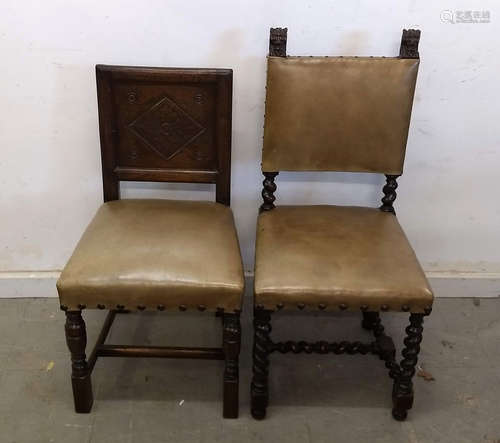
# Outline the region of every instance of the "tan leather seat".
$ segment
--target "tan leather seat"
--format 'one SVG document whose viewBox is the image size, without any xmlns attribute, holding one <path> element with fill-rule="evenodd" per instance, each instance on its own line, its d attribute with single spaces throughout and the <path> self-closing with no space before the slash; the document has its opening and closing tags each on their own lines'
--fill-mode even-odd
<svg viewBox="0 0 500 443">
<path fill-rule="evenodd" d="M 69 310 L 79 309 L 84 305 L 89 308 L 160 309 L 187 309 L 214 310 L 220 307 L 228 312 L 241 309 L 244 286 L 244 278 L 238 242 L 231 208 L 218 203 L 204 202 L 157 200 L 118 200 L 103 204 L 83 235 L 57 284 L 61 302 Z"/>
<path fill-rule="evenodd" d="M 433 295 L 425 276 L 409 243 L 394 214 L 370 208 L 331 206 L 280 206 L 270 211 L 261 213 L 258 220 L 255 277 L 255 303 L 267 309 L 286 308 L 303 308 L 335 310 L 344 309 L 391 310 L 421 313 L 432 305 Z"/>
</svg>

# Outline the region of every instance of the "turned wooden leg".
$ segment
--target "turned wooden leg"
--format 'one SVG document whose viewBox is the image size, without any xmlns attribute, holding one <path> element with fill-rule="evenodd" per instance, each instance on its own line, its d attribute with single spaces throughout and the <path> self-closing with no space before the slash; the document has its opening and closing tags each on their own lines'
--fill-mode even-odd
<svg viewBox="0 0 500 443">
<path fill-rule="evenodd" d="M 403 358 L 400 364 L 401 372 L 394 382 L 393 391 L 393 408 L 392 413 L 394 418 L 399 421 L 405 420 L 407 416 L 407 411 L 412 408 L 414 395 L 413 390 L 413 384 L 412 379 L 415 373 L 415 368 L 418 361 L 418 356 L 420 349 L 420 344 L 422 340 L 423 324 L 424 314 L 410 314 L 410 324 L 406 329 L 407 336 L 404 341 L 405 346 L 402 352 Z"/>
<path fill-rule="evenodd" d="M 224 381 L 223 418 L 237 418 L 239 410 L 239 358 L 241 339 L 241 331 L 240 318 L 239 314 L 223 314 L 223 350 L 225 358 Z"/>
<path fill-rule="evenodd" d="M 72 371 L 71 375 L 75 409 L 76 413 L 86 413 L 90 412 L 93 402 L 93 397 L 91 384 L 90 371 L 86 359 L 85 351 L 86 345 L 86 331 L 85 324 L 80 311 L 66 311 L 66 318 L 65 328 L 66 338 L 66 342 L 71 353 Z"/>
<path fill-rule="evenodd" d="M 266 409 L 268 405 L 268 378 L 269 356 L 269 344 L 270 340 L 269 336 L 271 331 L 271 316 L 270 311 L 255 308 L 254 311 L 254 333 L 253 356 L 253 376 L 251 386 L 251 410 L 252 416 L 256 419 L 264 419 L 266 414 Z"/>
</svg>

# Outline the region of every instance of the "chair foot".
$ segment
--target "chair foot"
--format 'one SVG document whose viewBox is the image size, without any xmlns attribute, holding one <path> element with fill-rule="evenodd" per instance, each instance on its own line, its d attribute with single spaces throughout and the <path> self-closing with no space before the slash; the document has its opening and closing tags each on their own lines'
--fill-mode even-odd
<svg viewBox="0 0 500 443">
<path fill-rule="evenodd" d="M 397 378 L 395 379 L 393 389 L 393 407 L 392 414 L 395 419 L 399 421 L 405 420 L 407 416 L 407 411 L 412 408 L 414 396 L 412 379 L 415 374 L 415 370 L 418 360 L 418 356 L 420 349 L 420 344 L 422 340 L 423 326 L 423 314 L 410 314 L 410 324 L 406 329 L 407 336 L 404 340 L 405 347 L 402 352 L 403 358 L 400 365 L 401 369 Z"/>
<path fill-rule="evenodd" d="M 395 419 L 399 421 L 404 421 L 407 417 L 407 412 L 412 408 L 414 399 L 413 390 L 409 393 L 402 393 L 400 390 L 398 393 L 398 386 L 396 383 L 394 386 L 392 398 L 393 404 L 392 414 Z"/>
<path fill-rule="evenodd" d="M 395 408 L 393 409 L 392 410 L 392 415 L 395 420 L 400 421 L 405 421 L 407 417 L 407 410 L 403 409 L 400 410 Z"/>
<path fill-rule="evenodd" d="M 269 395 L 268 390 L 269 345 L 270 340 L 269 336 L 271 331 L 271 326 L 270 322 L 271 318 L 270 312 L 262 309 L 254 309 L 254 334 L 253 357 L 253 376 L 251 386 L 251 413 L 254 418 L 260 420 L 265 418 Z"/>
<path fill-rule="evenodd" d="M 86 377 L 72 377 L 72 384 L 73 394 L 74 400 L 75 412 L 80 413 L 88 413 L 91 411 L 93 403 L 93 397 L 90 374 Z"/>
<path fill-rule="evenodd" d="M 266 407 L 260 406 L 262 407 L 255 405 L 256 409 L 253 408 L 255 407 L 252 407 L 251 412 L 252 417 L 257 420 L 262 420 L 265 418 L 266 414 Z M 252 404 L 254 404 L 254 398 L 252 398 Z"/>
<path fill-rule="evenodd" d="M 238 396 L 239 386 L 238 382 L 234 383 L 224 381 L 224 393 L 223 418 L 232 419 L 238 418 L 239 412 Z"/>
<path fill-rule="evenodd" d="M 267 410 L 268 402 L 268 394 L 267 379 L 265 387 L 252 380 L 251 387 L 251 414 L 253 418 L 257 420 L 261 420 L 265 418 Z"/>
<path fill-rule="evenodd" d="M 406 389 L 407 387 L 400 384 L 396 380 L 394 384 L 392 396 L 393 406 L 392 412 L 393 418 L 399 421 L 403 421 L 407 418 L 408 412 L 413 406 L 414 393 L 413 395 L 413 387 L 411 387 L 411 391 L 407 393 Z"/>
<path fill-rule="evenodd" d="M 239 357 L 241 338 L 241 327 L 239 314 L 223 314 L 223 349 L 225 357 L 225 361 L 223 395 L 223 418 L 237 418 L 239 411 Z"/>
<path fill-rule="evenodd" d="M 71 354 L 72 370 L 72 376 L 71 374 L 74 401 L 75 411 L 78 413 L 86 413 L 90 412 L 93 402 L 93 398 L 91 382 L 91 371 L 86 360 L 85 349 L 87 340 L 85 324 L 80 311 L 67 311 L 65 327 L 66 341 Z"/>
</svg>

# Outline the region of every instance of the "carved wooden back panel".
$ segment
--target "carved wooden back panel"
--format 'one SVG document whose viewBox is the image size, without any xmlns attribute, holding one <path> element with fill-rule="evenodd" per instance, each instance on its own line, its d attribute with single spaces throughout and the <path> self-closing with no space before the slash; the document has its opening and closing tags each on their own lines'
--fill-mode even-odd
<svg viewBox="0 0 500 443">
<path fill-rule="evenodd" d="M 96 65 L 104 193 L 104 201 L 119 199 L 119 180 L 209 183 L 216 183 L 216 200 L 226 205 L 230 204 L 230 161 L 231 139 L 232 71 L 227 69 L 148 68 Z"/>
</svg>

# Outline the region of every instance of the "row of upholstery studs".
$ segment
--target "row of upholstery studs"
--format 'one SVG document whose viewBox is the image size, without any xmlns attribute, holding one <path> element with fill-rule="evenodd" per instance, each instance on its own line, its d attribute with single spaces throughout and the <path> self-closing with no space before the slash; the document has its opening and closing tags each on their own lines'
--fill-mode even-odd
<svg viewBox="0 0 500 443">
<path fill-rule="evenodd" d="M 119 304 L 112 308 L 108 306 L 108 310 L 109 309 L 115 309 L 120 311 L 127 310 L 127 306 Z M 198 305 L 196 309 L 202 312 L 208 308 L 204 305 Z M 155 308 L 159 311 L 163 311 L 167 308 L 165 306 L 160 304 Z M 142 311 L 146 309 L 146 305 L 139 305 L 135 307 L 137 310 Z M 185 305 L 181 305 L 177 308 L 181 311 L 185 311 L 189 308 Z M 97 304 L 97 308 L 102 310 L 107 309 L 104 304 Z M 78 304 L 78 309 L 83 310 L 88 307 L 84 304 Z M 68 310 L 68 306 L 62 305 L 60 307 L 61 310 L 66 311 Z M 217 307 L 216 310 L 218 312 L 224 312 L 224 308 Z M 233 311 L 237 312 L 240 310 L 235 310 Z"/>
<path fill-rule="evenodd" d="M 410 311 L 410 305 L 401 305 L 401 311 L 406 312 Z M 300 303 L 295 306 L 300 310 L 306 309 L 306 305 L 304 303 Z M 347 310 L 349 306 L 343 303 L 337 306 L 341 310 Z M 389 310 L 389 306 L 385 304 L 380 306 L 380 310 L 384 312 Z M 126 310 L 125 305 L 118 304 L 114 309 L 121 310 Z M 370 306 L 361 304 L 360 309 L 362 311 L 368 311 Z M 319 310 L 325 310 L 328 306 L 325 304 L 320 304 L 317 306 Z M 277 311 L 283 309 L 285 305 L 279 302 L 276 306 Z M 202 312 L 206 310 L 206 305 L 198 305 L 197 309 Z M 136 308 L 140 311 L 146 310 L 146 305 L 138 305 Z M 165 311 L 165 305 L 159 305 L 155 308 L 159 311 Z M 177 308 L 181 311 L 185 311 L 188 309 L 186 305 L 181 305 Z M 432 309 L 431 307 L 424 308 L 424 313 L 429 314 L 431 313 Z M 78 309 L 82 310 L 87 308 L 87 306 L 83 304 L 79 304 Z M 97 309 L 106 309 L 105 304 L 98 304 Z M 66 311 L 68 310 L 68 306 L 60 305 L 61 310 Z M 217 312 L 224 312 L 224 308 L 216 308 Z M 264 309 L 264 305 L 257 305 L 257 309 Z"/>
<path fill-rule="evenodd" d="M 406 312 L 410 311 L 410 305 L 401 305 L 401 311 Z M 343 303 L 338 305 L 339 309 L 343 311 L 348 309 L 348 305 Z M 385 312 L 390 310 L 389 306 L 385 304 L 380 306 L 380 310 Z M 296 306 L 299 310 L 303 310 L 306 308 L 306 304 L 302 303 L 298 303 Z M 320 303 L 317 307 L 320 310 L 325 310 L 328 305 Z M 360 308 L 361 311 L 368 311 L 370 308 L 368 305 L 361 305 Z M 432 310 L 433 309 L 429 306 L 424 308 L 424 312 L 429 315 Z M 285 305 L 283 303 L 279 303 L 276 305 L 276 309 L 279 310 L 283 309 Z M 265 309 L 263 305 L 258 305 L 257 308 L 260 309 Z M 375 309 L 371 309 L 369 310 L 377 310 Z"/>
</svg>

